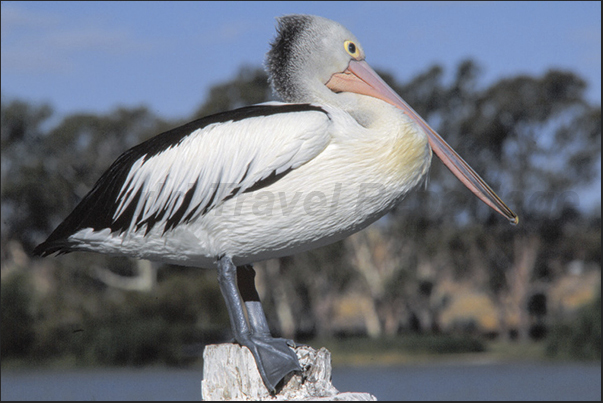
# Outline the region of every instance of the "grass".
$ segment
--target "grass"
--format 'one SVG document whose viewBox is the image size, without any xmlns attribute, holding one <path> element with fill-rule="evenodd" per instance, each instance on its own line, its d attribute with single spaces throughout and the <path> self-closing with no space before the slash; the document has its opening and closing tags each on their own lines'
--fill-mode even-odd
<svg viewBox="0 0 603 403">
<path fill-rule="evenodd" d="M 529 360 L 538 361 L 547 359 L 544 343 L 519 343 L 499 341 L 484 341 L 478 338 L 457 336 L 439 335 L 417 335 L 413 334 L 387 338 L 376 339 L 362 338 L 330 339 L 326 340 L 313 340 L 307 343 L 315 348 L 326 347 L 332 354 L 332 361 L 334 366 L 391 365 L 416 364 L 438 361 L 444 362 L 453 361 L 481 362 L 486 361 L 512 361 Z"/>
<path fill-rule="evenodd" d="M 427 335 L 410 334 L 387 338 L 373 339 L 365 337 L 356 337 L 308 340 L 303 343 L 318 349 L 325 346 L 331 353 L 333 366 L 384 366 L 455 362 L 480 363 L 491 362 L 572 360 L 566 357 L 551 358 L 546 351 L 547 345 L 543 342 L 530 342 L 520 343 L 509 341 L 487 341 L 469 336 Z M 55 359 L 47 359 L 35 364 L 30 360 L 16 359 L 2 360 L 2 369 L 16 370 L 31 368 L 32 366 L 57 369 L 86 366 L 95 367 L 99 364 L 82 365 L 81 361 L 72 356 L 63 356 Z M 202 367 L 202 360 L 200 358 L 189 363 L 192 367 Z M 157 363 L 153 365 L 164 365 Z"/>
</svg>

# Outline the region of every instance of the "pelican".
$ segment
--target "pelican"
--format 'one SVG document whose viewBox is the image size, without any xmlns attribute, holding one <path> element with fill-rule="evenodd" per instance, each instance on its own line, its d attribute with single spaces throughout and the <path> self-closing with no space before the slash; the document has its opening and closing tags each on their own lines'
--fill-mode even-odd
<svg viewBox="0 0 603 403">
<path fill-rule="evenodd" d="M 146 259 L 172 264 L 217 269 L 219 285 L 227 307 L 234 339 L 252 352 L 265 385 L 272 393 L 285 375 L 300 368 L 290 340 L 272 337 L 254 283 L 252 263 L 293 254 L 338 241 L 364 228 L 387 213 L 412 189 L 424 180 L 430 166 L 433 151 L 462 182 L 485 203 L 513 223 L 517 223 L 517 217 L 459 155 L 398 95 L 366 63 L 364 49 L 356 37 L 339 23 L 318 16 L 290 15 L 278 19 L 277 35 L 267 55 L 266 66 L 272 88 L 286 103 L 274 102 L 253 105 L 205 117 L 160 134 L 136 146 L 119 156 L 75 209 L 33 253 L 43 256 L 80 251 L 88 251 Z"/>
</svg>

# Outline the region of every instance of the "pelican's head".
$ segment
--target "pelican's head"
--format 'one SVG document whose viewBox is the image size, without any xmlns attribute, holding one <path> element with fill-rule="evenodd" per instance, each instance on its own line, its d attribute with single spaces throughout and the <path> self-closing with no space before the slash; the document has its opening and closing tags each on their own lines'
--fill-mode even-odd
<svg viewBox="0 0 603 403">
<path fill-rule="evenodd" d="M 272 44 L 267 56 L 266 64 L 271 84 L 276 92 L 287 102 L 311 102 L 329 98 L 331 92 L 325 85 L 335 73 L 340 73 L 346 70 L 351 60 L 363 60 L 365 56 L 364 52 L 356 37 L 340 24 L 322 17 L 306 15 L 288 15 L 278 19 L 278 35 Z"/>
<path fill-rule="evenodd" d="M 514 223 L 518 221 L 517 217 L 467 163 L 393 90 L 377 74 L 366 62 L 364 50 L 355 36 L 339 23 L 321 17 L 306 15 L 290 15 L 278 19 L 278 34 L 267 55 L 266 64 L 271 84 L 275 90 L 285 101 L 297 103 L 323 102 L 336 107 L 350 106 L 350 99 L 358 99 L 357 95 L 368 96 L 379 99 L 400 109 L 411 118 L 425 131 L 432 149 L 457 178 L 485 203 Z"/>
</svg>

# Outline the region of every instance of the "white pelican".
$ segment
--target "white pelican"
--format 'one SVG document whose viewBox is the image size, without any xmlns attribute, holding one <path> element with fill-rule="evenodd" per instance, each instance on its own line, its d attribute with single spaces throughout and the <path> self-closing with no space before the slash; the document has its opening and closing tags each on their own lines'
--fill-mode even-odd
<svg viewBox="0 0 603 403">
<path fill-rule="evenodd" d="M 362 229 L 385 214 L 427 175 L 433 150 L 459 179 L 485 203 L 516 224 L 517 217 L 484 182 L 366 63 L 364 50 L 357 38 L 340 24 L 321 17 L 305 15 L 290 15 L 278 19 L 278 33 L 267 56 L 266 64 L 272 87 L 287 103 L 264 103 L 208 116 L 161 134 L 127 151 L 119 157 L 74 210 L 34 252 L 39 255 L 85 251 L 128 256 L 181 265 L 217 269 L 219 284 L 229 312 L 233 334 L 237 342 L 251 349 L 266 386 L 272 391 L 286 374 L 299 368 L 297 358 L 284 339 L 272 338 L 254 284 L 251 263 L 292 254 L 334 242 Z"/>
</svg>

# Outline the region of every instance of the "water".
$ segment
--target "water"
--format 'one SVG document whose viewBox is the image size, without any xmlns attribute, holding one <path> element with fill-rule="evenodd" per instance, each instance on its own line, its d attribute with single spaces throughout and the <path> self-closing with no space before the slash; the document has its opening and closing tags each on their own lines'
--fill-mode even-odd
<svg viewBox="0 0 603 403">
<path fill-rule="evenodd" d="M 601 364 L 588 364 L 499 363 L 495 364 L 436 364 L 388 367 L 334 368 L 333 373 L 333 385 L 341 391 L 370 392 L 380 400 L 561 400 L 601 400 Z M 104 369 L 100 370 L 73 370 L 61 372 L 37 371 L 1 371 L 1 400 L 200 400 L 201 370 L 153 369 L 136 370 L 132 369 L 115 370 Z"/>
<path fill-rule="evenodd" d="M 505 363 L 503 364 L 449 364 L 435 364 L 386 368 L 346 368 L 336 369 L 333 374 L 333 384 L 341 391 L 348 390 L 368 392 L 374 395 L 380 400 L 480 400 L 542 400 L 546 401 L 569 400 L 601 400 L 601 364 L 573 364 Z"/>
<path fill-rule="evenodd" d="M 29 372 L 14 372 L 2 371 L 1 380 L 1 401 L 10 400 L 126 400 L 200 400 L 200 388 L 201 370 L 186 370 L 164 369 L 143 370 L 127 369 L 120 370 L 110 369 L 100 370 L 72 370 L 61 372 L 33 371 Z"/>
</svg>

